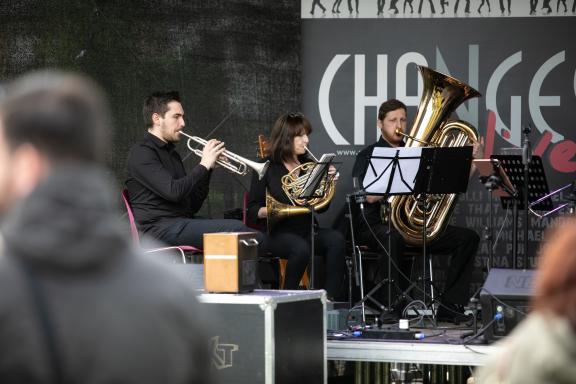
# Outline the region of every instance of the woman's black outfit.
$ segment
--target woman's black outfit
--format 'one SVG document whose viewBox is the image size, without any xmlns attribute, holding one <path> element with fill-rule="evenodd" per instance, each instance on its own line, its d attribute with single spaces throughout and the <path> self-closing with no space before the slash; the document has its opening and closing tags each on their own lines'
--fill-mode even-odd
<svg viewBox="0 0 576 384">
<path fill-rule="evenodd" d="M 270 232 L 270 250 L 273 255 L 288 260 L 286 271 L 284 289 L 297 289 L 300 281 L 309 263 L 311 246 L 310 239 L 311 233 L 311 214 L 302 214 L 284 219 L 277 224 Z M 330 298 L 338 296 L 344 276 L 345 264 L 345 240 L 342 234 L 338 231 L 326 228 L 319 228 L 315 222 L 316 232 L 314 240 L 315 254 L 315 286 L 319 288 L 325 288 Z M 275 162 L 268 158 L 265 160 L 270 160 L 270 165 L 263 179 L 259 181 L 257 175 L 253 174 L 249 196 L 247 215 L 247 219 L 250 224 L 264 225 L 266 220 L 258 219 L 258 210 L 266 205 L 266 190 L 275 199 L 281 203 L 292 205 L 290 200 L 282 189 L 281 178 L 289 172 L 283 163 Z M 307 158 L 301 157 L 301 163 L 307 162 Z"/>
</svg>

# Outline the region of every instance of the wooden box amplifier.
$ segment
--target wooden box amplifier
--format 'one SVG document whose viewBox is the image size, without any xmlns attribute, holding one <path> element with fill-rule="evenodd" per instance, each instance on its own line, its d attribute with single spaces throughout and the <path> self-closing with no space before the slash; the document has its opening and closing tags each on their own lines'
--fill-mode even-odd
<svg viewBox="0 0 576 384">
<path fill-rule="evenodd" d="M 243 233 L 208 233 L 204 234 L 203 242 L 204 250 L 204 275 L 205 291 L 209 292 L 232 293 L 249 292 L 255 289 L 257 282 L 257 243 L 254 233 L 247 232 Z"/>
</svg>

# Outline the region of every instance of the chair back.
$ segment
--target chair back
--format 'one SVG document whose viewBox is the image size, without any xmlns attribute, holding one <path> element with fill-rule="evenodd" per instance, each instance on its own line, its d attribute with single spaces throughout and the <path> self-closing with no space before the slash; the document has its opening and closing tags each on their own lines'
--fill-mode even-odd
<svg viewBox="0 0 576 384">
<path fill-rule="evenodd" d="M 122 198 L 126 208 L 127 213 L 129 220 L 131 235 L 133 242 L 134 246 L 140 247 L 140 241 L 138 229 L 136 223 L 131 206 L 129 201 L 129 197 L 127 189 L 122 189 Z M 161 248 L 149 249 L 148 248 L 147 252 L 163 251 L 161 250 L 175 249 L 179 250 L 184 260 L 184 252 L 190 252 L 196 254 L 202 254 L 202 249 L 189 245 L 175 245 Z"/>
<path fill-rule="evenodd" d="M 129 221 L 131 234 L 132 239 L 135 246 L 139 246 L 140 244 L 139 234 L 134 216 L 132 210 L 129 200 L 128 192 L 127 188 L 122 191 L 122 198 L 125 205 Z"/>
</svg>

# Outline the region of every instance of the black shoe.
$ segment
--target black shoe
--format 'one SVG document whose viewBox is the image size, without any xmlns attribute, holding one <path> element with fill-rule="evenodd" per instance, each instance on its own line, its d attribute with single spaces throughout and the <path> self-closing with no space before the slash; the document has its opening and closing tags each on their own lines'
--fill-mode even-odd
<svg viewBox="0 0 576 384">
<path fill-rule="evenodd" d="M 458 326 L 461 323 L 467 323 L 473 320 L 473 316 L 465 314 L 463 306 L 458 304 L 449 303 L 441 303 L 439 308 L 436 314 L 437 321 L 444 322 L 450 322 Z"/>
</svg>

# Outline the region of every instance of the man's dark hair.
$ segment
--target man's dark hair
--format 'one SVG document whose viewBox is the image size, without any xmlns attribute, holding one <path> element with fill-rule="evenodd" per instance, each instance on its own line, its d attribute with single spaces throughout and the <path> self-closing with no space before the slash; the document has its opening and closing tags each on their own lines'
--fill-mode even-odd
<svg viewBox="0 0 576 384">
<path fill-rule="evenodd" d="M 178 91 L 171 91 L 167 92 L 155 92 L 150 95 L 145 99 L 143 107 L 143 119 L 147 130 L 153 126 L 152 117 L 153 114 L 156 113 L 163 117 L 168 110 L 168 104 L 173 101 L 180 102 L 180 97 Z"/>
<path fill-rule="evenodd" d="M 42 71 L 29 74 L 17 79 L 8 86 L 5 99 L 0 106 L 0 113 L 4 127 L 4 136 L 12 150 L 24 144 L 30 144 L 36 148 L 50 161 L 74 160 L 95 161 L 103 160 L 108 141 L 111 118 L 104 94 L 96 84 L 82 75 L 52 71 Z"/>
<path fill-rule="evenodd" d="M 378 115 L 378 120 L 383 121 L 387 113 L 401 108 L 405 110 L 406 112 L 407 108 L 406 105 L 402 102 L 396 99 L 390 99 L 384 102 L 383 102 L 379 108 Z"/>
</svg>

